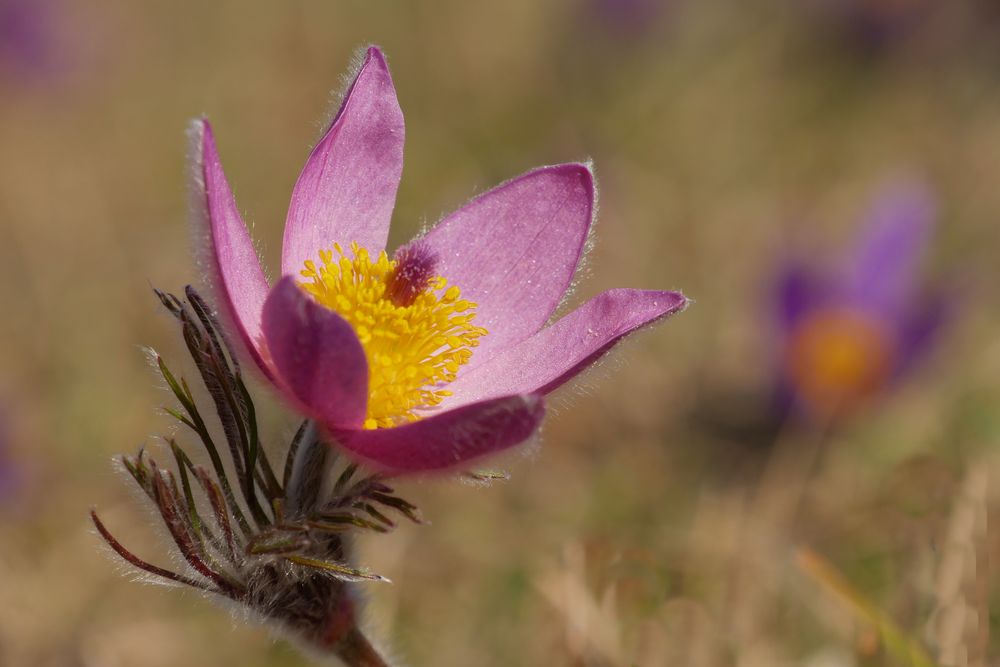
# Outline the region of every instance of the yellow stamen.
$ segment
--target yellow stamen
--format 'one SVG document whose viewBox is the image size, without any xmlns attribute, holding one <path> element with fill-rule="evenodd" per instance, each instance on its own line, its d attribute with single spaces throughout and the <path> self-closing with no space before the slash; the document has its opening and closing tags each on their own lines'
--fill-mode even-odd
<svg viewBox="0 0 1000 667">
<path fill-rule="evenodd" d="M 461 290 L 441 277 L 432 278 L 411 298 L 400 300 L 387 292 L 387 286 L 399 280 L 399 261 L 389 258 L 383 250 L 373 262 L 367 250 L 352 242 L 350 249 L 353 257 L 348 257 L 340 246 L 320 252 L 321 267 L 308 260 L 301 274 L 306 280 L 299 285 L 320 304 L 336 312 L 352 325 L 364 349 L 369 367 L 369 401 L 364 427 L 370 429 L 394 426 L 419 419 L 418 411 L 438 405 L 450 393 L 442 387 L 455 379 L 459 368 L 469 361 L 480 337 L 487 334 L 487 330 L 472 324 L 476 303 L 461 299 Z"/>
<path fill-rule="evenodd" d="M 817 312 L 802 322 L 793 333 L 788 350 L 788 358 L 791 378 L 798 392 L 815 408 L 827 414 L 841 412 L 874 393 L 884 385 L 891 371 L 894 353 L 891 336 L 880 323 L 866 314 L 846 309 L 831 309 Z"/>
</svg>

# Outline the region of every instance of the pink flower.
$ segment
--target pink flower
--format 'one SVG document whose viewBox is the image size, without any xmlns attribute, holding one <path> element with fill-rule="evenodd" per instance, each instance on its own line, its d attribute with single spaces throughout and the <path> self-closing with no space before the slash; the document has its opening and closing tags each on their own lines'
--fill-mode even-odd
<svg viewBox="0 0 1000 667">
<path fill-rule="evenodd" d="M 546 327 L 570 286 L 584 250 L 594 213 L 594 180 L 586 164 L 567 164 L 538 168 L 480 195 L 389 258 L 384 249 L 403 160 L 404 122 L 384 56 L 377 48 L 370 48 L 335 117 L 308 159 L 293 192 L 285 226 L 280 280 L 269 286 L 221 166 L 211 128 L 204 119 L 195 123 L 197 190 L 205 268 L 216 287 L 220 310 L 233 321 L 238 339 L 272 385 L 354 456 L 392 474 L 449 468 L 523 442 L 537 430 L 544 414 L 543 397 L 588 367 L 627 334 L 683 308 L 687 301 L 680 293 L 621 289 L 604 292 Z"/>
</svg>

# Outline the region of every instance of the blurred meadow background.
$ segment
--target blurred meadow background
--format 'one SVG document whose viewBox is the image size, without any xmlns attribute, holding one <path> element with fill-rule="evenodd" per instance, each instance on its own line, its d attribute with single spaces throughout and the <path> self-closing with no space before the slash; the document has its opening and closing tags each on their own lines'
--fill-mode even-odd
<svg viewBox="0 0 1000 667">
<path fill-rule="evenodd" d="M 141 584 L 102 547 L 86 516 L 91 506 L 135 553 L 164 565 L 164 535 L 110 459 L 176 430 L 158 408 L 173 403 L 139 349 L 149 344 L 183 367 L 183 342 L 150 291 L 197 283 L 187 221 L 185 127 L 201 113 L 212 120 L 227 173 L 268 266 L 276 267 L 288 194 L 358 48 L 377 42 L 387 54 L 407 124 L 406 160 L 389 246 L 401 243 L 475 194 L 536 165 L 592 158 L 601 192 L 597 233 L 570 305 L 616 286 L 683 290 L 695 305 L 638 338 L 554 399 L 539 447 L 498 462 L 512 478 L 485 488 L 438 477 L 407 481 L 398 488 L 432 523 L 362 540 L 359 560 L 394 581 L 366 587 L 371 626 L 405 665 L 722 666 L 988 665 L 1000 655 L 1000 592 L 988 566 L 1000 536 L 989 522 L 1000 443 L 1000 186 L 1000 5 L 988 0 L 579 0 L 479 2 L 324 2 L 0 0 L 0 662 L 4 666 L 63 667 L 307 665 L 291 647 L 190 592 Z M 834 266 L 860 234 L 873 201 L 900 179 L 919 182 L 936 205 L 936 224 L 918 275 L 950 304 L 933 343 L 907 373 L 852 410 L 824 420 L 777 418 L 771 401 L 782 355 L 775 293 L 777 276 L 790 254 L 812 267 Z M 287 438 L 296 421 L 259 388 L 270 440 Z"/>
</svg>

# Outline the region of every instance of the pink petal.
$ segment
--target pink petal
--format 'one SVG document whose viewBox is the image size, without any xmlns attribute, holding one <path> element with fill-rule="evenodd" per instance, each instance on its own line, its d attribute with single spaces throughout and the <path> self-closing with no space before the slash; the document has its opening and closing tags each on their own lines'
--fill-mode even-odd
<svg viewBox="0 0 1000 667">
<path fill-rule="evenodd" d="M 450 408 L 503 395 L 526 393 L 547 394 L 571 379 L 597 360 L 625 336 L 664 317 L 684 309 L 687 299 L 677 292 L 614 289 L 599 295 L 525 341 L 499 352 L 486 363 L 464 374 L 447 387 L 453 394 L 442 407 Z"/>
<path fill-rule="evenodd" d="M 398 474 L 454 468 L 471 460 L 520 444 L 533 435 L 541 423 L 544 413 L 544 406 L 540 397 L 527 395 L 505 397 L 465 406 L 394 428 L 352 431 L 334 434 L 342 446 L 383 471 Z"/>
<path fill-rule="evenodd" d="M 193 124 L 191 132 L 195 156 L 194 203 L 197 247 L 200 263 L 215 291 L 217 304 L 223 315 L 233 323 L 248 353 L 269 378 L 272 374 L 260 354 L 259 343 L 261 335 L 261 313 L 268 290 L 268 285 L 252 242 L 222 168 L 211 127 L 207 120 L 198 120 Z"/>
<path fill-rule="evenodd" d="M 332 248 L 335 242 L 347 247 L 354 241 L 374 254 L 384 249 L 403 162 L 404 121 L 385 59 L 377 47 L 368 49 L 363 63 L 330 127 L 310 155 L 293 191 L 284 232 L 282 263 L 282 275 L 298 275 L 307 259 L 317 260 L 319 250 Z"/>
<path fill-rule="evenodd" d="M 304 407 L 306 413 L 325 424 L 342 428 L 358 428 L 363 422 L 367 408 L 368 368 L 364 351 L 351 325 L 338 314 L 316 303 L 296 283 L 294 277 L 286 276 L 278 282 L 265 302 L 263 312 L 263 332 L 272 363 L 287 393 Z"/>
<path fill-rule="evenodd" d="M 479 304 L 475 323 L 488 329 L 470 362 L 470 368 L 483 363 L 495 352 L 523 340 L 538 331 L 552 314 L 568 289 L 581 258 L 593 216 L 594 186 L 591 171 L 583 164 L 567 164 L 541 168 L 518 177 L 476 198 L 446 218 L 426 235 L 425 240 L 440 257 L 439 273 L 462 290 L 462 296 Z"/>
</svg>

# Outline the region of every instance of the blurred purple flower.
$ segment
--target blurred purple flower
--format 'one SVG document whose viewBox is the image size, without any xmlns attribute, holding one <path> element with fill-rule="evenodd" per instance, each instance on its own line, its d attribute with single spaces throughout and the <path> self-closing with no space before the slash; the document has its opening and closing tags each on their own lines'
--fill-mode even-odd
<svg viewBox="0 0 1000 667">
<path fill-rule="evenodd" d="M 8 416 L 5 410 L 0 406 L 0 503 L 16 496 L 22 486 L 22 472 L 13 457 L 12 446 L 12 436 Z"/>
<path fill-rule="evenodd" d="M 823 9 L 825 17 L 841 27 L 849 37 L 866 50 L 879 51 L 904 36 L 927 16 L 935 4 L 929 0 L 818 0 L 817 4 Z"/>
<path fill-rule="evenodd" d="M 26 79 L 45 78 L 59 69 L 59 47 L 56 23 L 57 9 L 54 0 L 0 0 L 0 68 L 19 78 Z"/>
<path fill-rule="evenodd" d="M 285 397 L 325 428 L 341 446 L 380 469 L 397 473 L 447 468 L 523 442 L 538 429 L 544 412 L 542 397 L 583 371 L 625 336 L 683 308 L 687 301 L 680 293 L 621 289 L 607 291 L 545 327 L 569 288 L 586 244 L 594 212 L 595 185 L 588 165 L 566 164 L 536 169 L 478 196 L 389 259 L 384 250 L 403 161 L 404 123 L 383 53 L 370 48 L 334 119 L 308 159 L 293 192 L 285 227 L 280 280 L 270 287 L 221 167 L 211 127 L 203 120 L 194 124 L 198 206 L 202 213 L 204 260 L 224 314 L 235 324 L 238 338 L 263 373 Z"/>
<path fill-rule="evenodd" d="M 603 28 L 608 32 L 626 36 L 645 32 L 672 0 L 585 0 L 590 10 L 589 14 L 592 21 Z"/>
<path fill-rule="evenodd" d="M 915 183 L 887 188 L 874 203 L 867 226 L 859 237 L 855 249 L 831 272 L 819 272 L 809 260 L 790 261 L 780 276 L 777 288 L 781 352 L 782 390 L 787 406 L 800 409 L 817 418 L 837 417 L 890 387 L 924 356 L 944 320 L 946 301 L 942 294 L 927 294 L 920 290 L 918 264 L 928 244 L 936 208 L 929 194 Z"/>
</svg>

